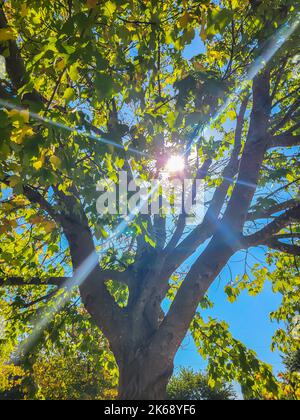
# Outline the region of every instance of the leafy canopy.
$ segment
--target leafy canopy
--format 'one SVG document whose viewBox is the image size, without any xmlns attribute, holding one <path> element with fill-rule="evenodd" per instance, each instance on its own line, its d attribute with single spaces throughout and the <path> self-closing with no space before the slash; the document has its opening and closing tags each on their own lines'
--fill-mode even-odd
<svg viewBox="0 0 300 420">
<path fill-rule="evenodd" d="M 205 176 L 208 203 L 218 187 L 224 188 L 224 169 L 232 152 L 240 157 L 245 146 L 254 99 L 248 90 L 239 94 L 222 112 L 217 112 L 228 97 L 237 90 L 248 66 L 269 46 L 266 40 L 298 10 L 297 1 L 243 1 L 225 0 L 221 2 L 185 0 L 181 2 L 148 0 L 80 1 L 11 0 L 1 4 L 0 23 L 0 53 L 6 60 L 6 72 L 0 83 L 0 155 L 1 203 L 0 207 L 1 275 L 7 287 L 1 290 L 1 311 L 4 315 L 9 341 L 2 353 L 7 356 L 18 338 L 28 334 L 41 309 L 50 301 L 56 288 L 47 284 L 49 278 L 62 278 L 72 275 L 72 257 L 60 220 L 61 215 L 75 217 L 84 213 L 97 249 L 120 222 L 117 216 L 99 217 L 96 210 L 96 184 L 105 176 L 116 182 L 118 170 L 130 167 L 145 179 L 151 179 L 171 154 L 182 153 L 193 145 L 188 167 L 190 176 L 195 176 L 203 163 L 212 162 Z M 297 31 L 277 53 L 270 66 L 270 79 L 272 106 L 269 131 L 275 144 L 266 153 L 244 234 L 252 234 L 266 224 L 261 220 L 275 215 L 278 203 L 296 195 L 299 178 L 299 153 L 297 148 L 280 148 L 290 141 L 292 147 L 299 136 L 299 56 L 297 50 L 299 35 Z M 198 312 L 190 328 L 202 356 L 209 358 L 210 386 L 221 380 L 237 380 L 242 384 L 245 396 L 261 395 L 263 391 L 277 395 L 277 385 L 269 367 L 257 360 L 255 354 L 231 336 L 225 323 L 212 319 L 207 321 Z M 292 223 L 275 233 L 282 236 L 261 245 L 270 247 L 266 265 L 249 267 L 238 279 L 229 281 L 225 290 L 232 303 L 245 290 L 254 295 L 262 291 L 266 280 L 270 281 L 275 292 L 283 295 L 282 306 L 271 316 L 273 320 L 290 323 L 298 313 L 299 269 L 299 223 Z M 101 337 L 93 330 L 92 337 L 86 333 L 87 323 L 75 293 L 67 308 L 67 322 L 58 314 L 53 321 L 54 329 L 45 332 L 43 346 L 54 345 L 33 370 L 58 362 L 57 370 L 66 369 L 58 346 L 62 339 L 64 358 L 70 348 L 97 345 Z M 110 247 L 100 263 L 102 269 L 123 272 L 137 260 L 141 242 L 149 254 L 161 249 L 161 238 L 148 219 L 138 217 Z M 121 309 L 128 304 L 128 287 L 110 277 L 106 287 Z M 278 329 L 272 344 L 283 352 L 300 344 L 286 329 Z M 185 277 L 177 267 L 170 277 L 168 297 L 173 301 Z M 226 206 L 232 196 L 236 173 L 232 173 L 220 211 Z M 8 288 L 9 277 L 24 278 L 26 287 Z M 187 46 L 196 41 L 197 52 L 191 60 L 186 59 Z M 236 148 L 236 124 L 245 119 L 240 131 L 240 147 Z M 75 321 L 79 324 L 76 340 L 67 338 Z M 108 361 L 99 358 L 90 361 L 95 370 Z M 49 334 L 61 323 L 65 326 L 49 342 Z M 9 376 L 17 377 L 19 368 L 13 366 Z M 41 278 L 42 285 L 32 285 L 32 278 Z M 181 252 L 179 266 L 188 256 Z M 203 129 L 210 124 L 209 134 Z M 183 229 L 182 237 L 190 233 Z M 177 228 L 181 221 L 174 220 Z"/>
</svg>

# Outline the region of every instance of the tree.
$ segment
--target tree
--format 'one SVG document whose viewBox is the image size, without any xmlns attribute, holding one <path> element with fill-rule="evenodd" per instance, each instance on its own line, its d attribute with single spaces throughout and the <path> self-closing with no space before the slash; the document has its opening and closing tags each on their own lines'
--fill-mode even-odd
<svg viewBox="0 0 300 420">
<path fill-rule="evenodd" d="M 287 355 L 284 359 L 284 363 L 288 371 L 292 373 L 298 372 L 299 374 L 300 370 L 300 351 L 298 348 L 298 350 L 294 352 Z"/>
<path fill-rule="evenodd" d="M 296 52 L 300 34 L 297 25 L 298 1 L 283 0 L 245 1 L 223 0 L 220 5 L 213 1 L 109 1 L 77 0 L 56 2 L 11 0 L 0 4 L 0 53 L 5 57 L 7 74 L 0 84 L 1 158 L 1 283 L 5 299 L 10 300 L 25 338 L 43 308 L 51 307 L 52 297 L 64 292 L 68 279 L 73 279 L 78 286 L 81 301 L 92 320 L 109 342 L 119 368 L 119 399 L 160 399 L 165 397 L 167 384 L 173 372 L 173 359 L 190 326 L 200 352 L 210 358 L 209 374 L 215 378 L 238 378 L 249 395 L 260 393 L 260 386 L 276 393 L 276 384 L 269 367 L 257 360 L 254 354 L 231 336 L 226 325 L 215 320 L 204 322 L 200 312 L 205 307 L 208 289 L 237 252 L 263 246 L 269 249 L 269 258 L 284 262 L 292 273 L 285 302 L 296 311 L 293 284 L 299 282 L 299 203 L 296 197 L 299 178 L 299 56 Z M 156 178 L 171 154 L 184 154 L 188 176 L 206 181 L 207 199 L 205 219 L 192 230 L 187 226 L 185 214 L 173 217 L 173 225 L 162 215 L 140 215 L 123 223 L 118 215 L 98 215 L 96 209 L 96 184 L 104 177 L 116 182 L 118 170 L 133 171 L 146 180 Z M 261 290 L 266 277 L 277 278 L 266 268 L 254 267 L 253 275 L 242 274 L 237 284 L 228 283 L 226 290 L 230 300 L 234 300 L 241 285 L 252 293 Z M 206 50 L 188 62 L 185 58 L 185 48 L 199 34 Z M 193 256 L 194 260 L 187 273 L 181 274 L 180 267 Z M 173 302 L 166 314 L 160 306 L 168 296 Z"/>
<path fill-rule="evenodd" d="M 295 350 L 291 350 L 285 355 L 283 359 L 285 368 L 285 371 L 279 374 L 280 380 L 280 394 L 282 399 L 287 400 L 300 400 L 300 354 L 299 347 Z"/>
<path fill-rule="evenodd" d="M 209 384 L 209 378 L 201 373 L 196 373 L 190 369 L 181 369 L 179 373 L 170 380 L 167 390 L 168 399 L 173 400 L 181 400 L 185 401 L 192 400 L 232 400 L 236 398 L 236 396 L 231 385 L 225 385 L 212 388 Z"/>
<path fill-rule="evenodd" d="M 16 400 L 20 399 L 31 400 L 39 399 L 46 400 L 88 400 L 115 399 L 117 395 L 117 389 L 118 373 L 115 361 L 106 341 L 98 328 L 90 323 L 82 306 L 77 306 L 73 303 L 69 305 L 59 314 L 55 318 L 47 335 L 45 343 L 40 341 L 36 343 L 34 350 L 19 362 L 17 366 L 6 364 L 10 353 L 16 346 L 14 335 L 8 326 L 5 330 L 5 337 L 0 343 L 1 356 L 0 361 L 0 371 L 1 375 L 0 388 L 0 399 Z M 0 308 L 6 311 L 6 315 L 12 316 L 12 309 L 8 305 L 4 308 Z"/>
<path fill-rule="evenodd" d="M 281 398 L 287 400 L 300 400 L 300 367 L 299 360 L 300 354 L 299 349 L 289 353 L 284 359 L 284 364 L 286 368 L 285 372 L 280 373 L 281 384 L 280 388 L 281 392 Z"/>
</svg>

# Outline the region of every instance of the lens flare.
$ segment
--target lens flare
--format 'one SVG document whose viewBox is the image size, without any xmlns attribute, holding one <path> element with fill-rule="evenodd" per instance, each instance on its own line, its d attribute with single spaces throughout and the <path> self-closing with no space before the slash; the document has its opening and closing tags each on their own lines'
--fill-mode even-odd
<svg viewBox="0 0 300 420">
<path fill-rule="evenodd" d="M 183 157 L 181 156 L 171 156 L 168 161 L 165 168 L 168 173 L 174 173 L 183 172 L 185 168 L 185 161 Z"/>
</svg>

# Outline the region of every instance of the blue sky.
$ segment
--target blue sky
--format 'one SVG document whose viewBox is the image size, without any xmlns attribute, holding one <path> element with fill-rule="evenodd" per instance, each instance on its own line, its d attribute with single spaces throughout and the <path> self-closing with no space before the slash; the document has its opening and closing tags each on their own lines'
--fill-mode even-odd
<svg viewBox="0 0 300 420">
<path fill-rule="evenodd" d="M 282 361 L 279 352 L 272 352 L 270 348 L 272 336 L 278 327 L 278 323 L 272 323 L 269 318 L 269 313 L 277 309 L 281 301 L 281 296 L 272 292 L 270 283 L 266 283 L 263 292 L 255 297 L 249 296 L 247 292 L 242 292 L 235 303 L 230 303 L 227 299 L 224 288 L 231 278 L 228 269 L 224 269 L 220 279 L 216 280 L 209 290 L 209 297 L 214 303 L 214 308 L 203 312 L 203 316 L 210 316 L 220 321 L 225 320 L 230 326 L 230 330 L 234 337 L 240 340 L 248 347 L 254 350 L 262 361 L 266 362 L 272 365 L 274 369 L 274 373 L 278 373 L 282 367 Z M 201 370 L 205 369 L 206 363 L 197 352 L 196 348 L 191 337 L 187 337 L 177 355 L 175 362 L 176 368 L 183 366 L 187 367 L 191 367 L 196 370 Z M 233 258 L 230 267 L 232 271 L 233 277 L 244 272 L 244 264 L 241 260 L 245 257 L 243 253 L 238 253 Z M 261 249 L 251 251 L 253 256 L 263 259 L 265 251 Z"/>
</svg>

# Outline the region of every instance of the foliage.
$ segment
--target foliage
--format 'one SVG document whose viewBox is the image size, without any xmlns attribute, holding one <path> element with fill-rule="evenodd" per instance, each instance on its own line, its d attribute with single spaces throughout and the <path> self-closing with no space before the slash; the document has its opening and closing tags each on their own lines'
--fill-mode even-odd
<svg viewBox="0 0 300 420">
<path fill-rule="evenodd" d="M 0 346 L 1 350 L 1 361 L 0 365 L 1 373 L 0 394 L 2 398 L 9 399 L 78 400 L 116 399 L 118 375 L 114 359 L 103 336 L 96 327 L 91 324 L 82 308 L 74 305 L 67 308 L 61 315 L 56 317 L 49 330 L 45 331 L 33 353 L 20 362 L 14 362 L 12 355 L 16 347 L 16 342 L 12 338 L 11 330 L 8 324 Z M 22 334 L 23 330 L 20 324 L 20 330 L 16 332 L 16 337 Z"/>
<path fill-rule="evenodd" d="M 223 380 L 229 382 L 235 381 L 240 383 L 244 397 L 247 399 L 258 398 L 264 393 L 268 392 L 275 396 L 278 394 L 278 385 L 272 373 L 272 367 L 258 360 L 255 353 L 247 348 L 239 341 L 233 338 L 229 331 L 229 327 L 223 322 L 218 322 L 212 319 L 206 324 L 199 314 L 194 320 L 191 327 L 192 333 L 199 352 L 201 356 L 208 360 L 208 377 L 210 386 L 220 386 Z"/>
<path fill-rule="evenodd" d="M 190 369 L 184 369 L 182 368 L 178 374 L 171 378 L 167 391 L 168 399 L 173 400 L 181 400 L 185 401 L 192 400 L 233 400 L 236 396 L 231 385 L 224 385 L 212 387 L 209 385 L 209 381 L 205 374 L 197 373 Z"/>
<path fill-rule="evenodd" d="M 45 0 L 10 0 L 0 3 L 0 53 L 6 60 L 6 74 L 0 80 L 0 231 L 1 311 L 6 322 L 6 340 L 1 342 L 1 389 L 19 386 L 27 367 L 6 365 L 7 359 L 18 343 L 31 333 L 44 310 L 51 306 L 66 277 L 71 277 L 91 253 L 99 252 L 99 264 L 80 288 L 39 338 L 29 367 L 34 385 L 25 390 L 29 397 L 50 398 L 102 398 L 107 387 L 114 394 L 116 367 L 102 334 L 108 339 L 119 366 L 132 365 L 136 354 L 144 354 L 154 339 L 162 360 L 168 376 L 174 356 L 190 326 L 199 351 L 208 361 L 209 386 L 234 380 L 241 383 L 246 398 L 270 395 L 277 399 L 281 392 L 270 368 L 230 334 L 227 324 L 200 315 L 209 304 L 206 293 L 236 251 L 245 250 L 245 272 L 227 284 L 225 289 L 231 303 L 245 290 L 254 296 L 262 291 L 266 281 L 271 281 L 274 293 L 282 294 L 282 303 L 270 318 L 280 323 L 272 347 L 285 353 L 298 345 L 288 328 L 299 312 L 299 202 L 297 198 L 299 183 L 299 28 L 289 35 L 280 49 L 269 56 L 299 13 L 299 2 L 295 0 L 224 1 L 198 0 L 171 1 L 99 0 L 50 2 Z M 204 221 L 191 232 L 180 217 L 173 218 L 138 216 L 124 227 L 118 215 L 99 215 L 96 208 L 97 198 L 96 184 L 104 178 L 117 182 L 119 169 L 130 170 L 145 180 L 156 178 L 171 154 L 186 154 L 186 176 L 193 178 L 200 174 L 206 184 L 208 210 Z M 258 245 L 264 247 L 267 259 L 261 264 L 248 266 L 247 253 Z M 193 41 L 199 44 L 194 57 L 186 59 L 187 48 Z M 161 305 L 167 295 L 172 301 L 170 312 L 162 314 Z M 165 378 L 166 372 L 157 372 L 148 356 L 148 373 Z M 187 273 L 181 274 L 182 265 L 192 257 L 194 262 Z M 78 379 L 70 355 L 76 355 L 80 373 Z M 99 383 L 92 391 L 81 384 L 90 385 L 91 378 Z M 255 62 L 257 74 L 248 80 Z M 206 244 L 199 258 L 197 253 Z"/>
<path fill-rule="evenodd" d="M 292 373 L 299 372 L 300 372 L 300 349 L 298 349 L 298 350 L 292 353 L 287 354 L 284 358 L 284 364 L 288 372 Z"/>
<path fill-rule="evenodd" d="M 298 346 L 298 350 L 290 351 L 285 355 L 284 360 L 285 371 L 279 374 L 280 384 L 281 398 L 285 400 L 300 400 L 300 351 Z"/>
</svg>

